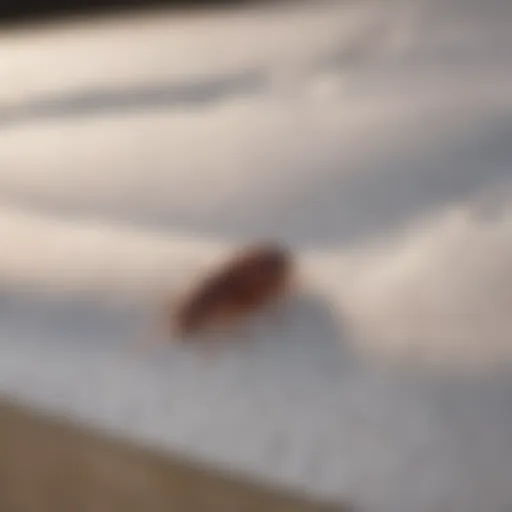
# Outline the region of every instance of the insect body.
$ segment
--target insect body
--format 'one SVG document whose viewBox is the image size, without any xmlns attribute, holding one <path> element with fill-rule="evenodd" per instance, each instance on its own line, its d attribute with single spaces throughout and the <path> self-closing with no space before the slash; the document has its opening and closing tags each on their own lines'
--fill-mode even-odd
<svg viewBox="0 0 512 512">
<path fill-rule="evenodd" d="M 291 255 L 287 250 L 272 244 L 261 244 L 246 249 L 238 254 L 217 271 L 208 276 L 186 297 L 177 305 L 173 313 L 173 326 L 176 333 L 181 337 L 198 334 L 213 328 L 232 325 L 278 300 L 288 292 L 293 279 L 293 264 Z"/>
</svg>

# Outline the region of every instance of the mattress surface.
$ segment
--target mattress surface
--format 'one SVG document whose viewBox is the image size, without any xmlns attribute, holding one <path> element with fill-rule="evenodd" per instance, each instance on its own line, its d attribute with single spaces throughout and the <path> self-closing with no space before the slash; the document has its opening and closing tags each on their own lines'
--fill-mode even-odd
<svg viewBox="0 0 512 512">
<path fill-rule="evenodd" d="M 123 438 L 326 501 L 350 502 L 367 512 L 506 512 L 512 508 L 512 347 L 512 87 L 512 8 L 508 1 L 362 0 L 295 3 L 225 12 L 184 14 L 163 12 L 29 28 L 0 34 L 0 301 L 0 393 L 7 398 L 69 418 Z M 261 237 L 281 240 L 297 253 L 304 292 L 275 316 L 265 314 L 231 337 L 215 358 L 205 358 L 193 346 L 159 345 L 135 353 L 130 347 L 144 336 L 161 293 L 174 293 L 198 271 L 224 258 L 238 245 Z"/>
</svg>

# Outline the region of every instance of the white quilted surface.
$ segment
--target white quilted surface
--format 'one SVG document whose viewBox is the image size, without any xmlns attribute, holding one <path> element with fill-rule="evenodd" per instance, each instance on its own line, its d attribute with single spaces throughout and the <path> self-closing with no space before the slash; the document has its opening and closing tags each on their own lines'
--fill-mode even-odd
<svg viewBox="0 0 512 512">
<path fill-rule="evenodd" d="M 512 359 L 512 57 L 512 8 L 506 0 L 381 1 L 322 2 L 208 15 L 154 15 L 6 33 L 0 36 L 0 286 L 0 393 L 132 439 L 329 501 L 351 501 L 367 512 L 509 512 L 512 508 L 512 380 L 508 366 Z M 263 318 L 248 329 L 251 343 L 228 345 L 214 360 L 205 360 L 191 348 L 157 347 L 134 358 L 127 348 L 145 325 L 155 293 L 181 286 L 195 270 L 225 255 L 235 243 L 261 236 L 282 238 L 297 250 L 310 295 L 288 306 L 283 324 Z"/>
</svg>

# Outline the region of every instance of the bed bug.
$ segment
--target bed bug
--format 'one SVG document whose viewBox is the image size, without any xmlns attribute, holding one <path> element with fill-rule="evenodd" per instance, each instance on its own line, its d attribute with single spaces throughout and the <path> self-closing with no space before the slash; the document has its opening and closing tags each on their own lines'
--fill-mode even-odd
<svg viewBox="0 0 512 512">
<path fill-rule="evenodd" d="M 294 276 L 293 259 L 290 251 L 276 244 L 261 243 L 246 248 L 238 252 L 222 266 L 204 277 L 189 293 L 174 305 L 171 312 L 172 329 L 179 338 L 184 339 L 217 329 L 228 329 L 245 321 L 250 316 L 277 302 L 290 292 Z"/>
<path fill-rule="evenodd" d="M 147 346 L 153 340 L 186 342 L 199 339 L 220 341 L 219 334 L 232 332 L 248 321 L 251 316 L 271 306 L 277 306 L 279 302 L 290 294 L 296 282 L 295 263 L 291 251 L 277 244 L 271 243 L 260 243 L 243 248 L 217 268 L 205 273 L 188 292 L 179 298 L 164 299 L 160 303 L 158 320 L 142 343 L 136 343 L 137 347 Z M 278 307 L 275 312 L 280 312 Z"/>
</svg>

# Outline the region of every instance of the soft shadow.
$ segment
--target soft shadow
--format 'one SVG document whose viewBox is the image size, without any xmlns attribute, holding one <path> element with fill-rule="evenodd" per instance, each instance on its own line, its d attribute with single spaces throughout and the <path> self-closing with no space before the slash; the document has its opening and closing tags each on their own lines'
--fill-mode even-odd
<svg viewBox="0 0 512 512">
<path fill-rule="evenodd" d="M 422 217 L 443 208 L 452 203 L 477 198 L 479 193 L 486 194 L 490 188 L 511 183 L 510 164 L 512 157 L 512 124 L 510 116 L 497 113 L 489 113 L 488 117 L 481 119 L 470 129 L 444 142 L 438 141 L 411 152 L 408 148 L 400 148 L 386 160 L 373 164 L 380 167 L 372 172 L 336 173 L 325 173 L 329 178 L 313 181 L 307 189 L 281 203 L 266 207 L 265 214 L 273 219 L 268 228 L 272 230 L 271 235 L 277 237 L 285 236 L 294 243 L 314 247 L 320 244 L 337 246 L 341 243 L 353 243 L 368 237 L 399 229 L 416 217 Z M 296 220 L 303 210 L 309 213 L 300 224 Z"/>
<path fill-rule="evenodd" d="M 210 77 L 198 82 L 179 82 L 133 86 L 125 86 L 91 89 L 71 93 L 67 92 L 55 93 L 16 105 L 0 105 L 0 126 L 8 127 L 17 123 L 27 122 L 40 119 L 62 118 L 97 114 L 112 111 L 121 111 L 179 105 L 203 105 L 246 94 L 252 94 L 262 89 L 265 84 L 265 75 L 257 70 L 250 70 L 239 73 L 220 77 Z"/>
<path fill-rule="evenodd" d="M 344 343 L 345 334 L 342 323 L 326 297 L 311 291 L 305 291 L 289 299 L 279 307 L 270 309 L 257 317 L 249 324 L 246 331 L 248 340 L 247 350 L 260 355 L 271 364 L 304 367 L 309 373 L 314 367 L 325 376 L 339 374 L 351 366 L 355 355 L 348 344 Z"/>
</svg>

